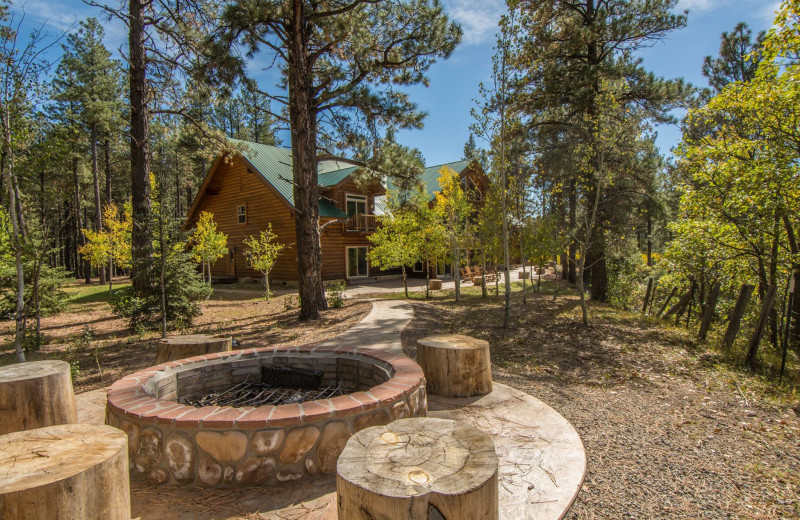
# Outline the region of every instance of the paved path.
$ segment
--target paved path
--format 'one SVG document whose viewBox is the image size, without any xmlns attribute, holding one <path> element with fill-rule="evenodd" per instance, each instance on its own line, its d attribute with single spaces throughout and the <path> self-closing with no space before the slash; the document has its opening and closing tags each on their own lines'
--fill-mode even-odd
<svg viewBox="0 0 800 520">
<path fill-rule="evenodd" d="M 502 384 L 495 383 L 493 392 L 485 396 L 457 399 L 429 396 L 430 416 L 467 421 L 489 434 L 495 443 L 499 460 L 499 496 L 501 520 L 558 520 L 565 514 L 582 485 L 586 464 L 582 442 L 574 429 L 560 414 L 534 397 Z M 312 486 L 278 486 L 233 490 L 186 487 L 153 487 L 138 481 L 132 482 L 131 498 L 134 518 L 149 520 L 246 518 L 337 520 L 335 479 L 321 479 Z M 374 300 L 371 312 L 359 323 L 347 331 L 322 343 L 328 345 L 354 345 L 402 353 L 401 332 L 414 315 L 409 303 L 398 300 Z M 105 398 L 103 389 L 78 395 L 79 420 L 102 424 Z"/>
<path fill-rule="evenodd" d="M 401 300 L 373 300 L 371 312 L 357 324 L 345 332 L 322 343 L 323 345 L 352 346 L 374 348 L 393 352 L 402 353 L 401 333 L 413 316 L 413 309 L 409 304 Z"/>
</svg>

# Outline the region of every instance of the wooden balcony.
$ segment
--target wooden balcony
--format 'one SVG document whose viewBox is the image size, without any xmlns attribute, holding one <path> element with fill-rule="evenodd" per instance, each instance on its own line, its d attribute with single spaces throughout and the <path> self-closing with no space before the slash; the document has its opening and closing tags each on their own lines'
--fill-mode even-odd
<svg viewBox="0 0 800 520">
<path fill-rule="evenodd" d="M 375 231 L 377 224 L 376 215 L 358 214 L 357 215 L 350 216 L 345 224 L 345 230 L 348 231 L 370 232 Z"/>
</svg>

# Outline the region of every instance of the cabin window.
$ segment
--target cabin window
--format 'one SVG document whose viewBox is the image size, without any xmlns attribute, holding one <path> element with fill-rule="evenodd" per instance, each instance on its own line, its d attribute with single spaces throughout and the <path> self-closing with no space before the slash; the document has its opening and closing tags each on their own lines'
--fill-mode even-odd
<svg viewBox="0 0 800 520">
<path fill-rule="evenodd" d="M 346 194 L 346 212 L 348 216 L 363 215 L 368 214 L 367 209 L 367 196 L 354 195 Z"/>
<path fill-rule="evenodd" d="M 242 224 L 246 223 L 247 219 L 246 211 L 246 207 L 247 206 L 243 205 L 237 207 L 237 213 L 238 223 Z"/>
<path fill-rule="evenodd" d="M 346 249 L 347 257 L 347 278 L 364 277 L 368 276 L 367 253 L 368 247 L 349 247 Z"/>
<path fill-rule="evenodd" d="M 424 269 L 423 262 L 421 261 L 415 263 L 412 267 L 412 271 L 415 273 L 420 273 L 424 272 Z"/>
<path fill-rule="evenodd" d="M 475 200 L 480 201 L 482 195 L 479 186 L 469 177 L 465 177 L 461 179 L 461 188 L 465 195 L 468 200 Z"/>
</svg>

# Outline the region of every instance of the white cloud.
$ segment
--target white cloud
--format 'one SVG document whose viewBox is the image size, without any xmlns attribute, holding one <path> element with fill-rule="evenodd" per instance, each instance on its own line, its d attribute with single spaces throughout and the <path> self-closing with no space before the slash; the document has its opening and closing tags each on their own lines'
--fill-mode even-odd
<svg viewBox="0 0 800 520">
<path fill-rule="evenodd" d="M 75 32 L 78 27 L 78 22 L 89 17 L 94 17 L 100 20 L 105 31 L 105 44 L 111 51 L 116 51 L 127 42 L 127 34 L 124 24 L 117 19 L 107 20 L 103 11 L 98 8 L 89 6 L 80 1 L 64 2 L 65 1 L 55 2 L 51 0 L 27 0 L 23 2 L 11 4 L 11 10 L 17 21 L 24 15 L 26 23 L 30 26 L 44 26 L 53 35 L 59 35 L 65 32 Z"/>
<path fill-rule="evenodd" d="M 497 25 L 500 18 L 505 11 L 505 2 L 501 0 L 444 0 L 445 11 L 456 21 L 460 23 L 464 32 L 463 43 L 467 45 L 478 45 L 493 41 L 498 28 Z"/>
</svg>

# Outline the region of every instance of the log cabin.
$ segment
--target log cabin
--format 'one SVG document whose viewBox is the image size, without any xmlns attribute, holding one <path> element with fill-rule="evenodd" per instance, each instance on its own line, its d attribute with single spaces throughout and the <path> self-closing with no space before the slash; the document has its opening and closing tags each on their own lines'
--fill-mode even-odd
<svg viewBox="0 0 800 520">
<path fill-rule="evenodd" d="M 186 228 L 194 227 L 200 213 L 206 211 L 212 213 L 218 230 L 228 235 L 228 254 L 212 265 L 211 272 L 215 279 L 259 278 L 263 276 L 251 266 L 243 242 L 247 236 L 256 236 L 270 223 L 278 241 L 287 247 L 280 253 L 269 277 L 273 282 L 296 282 L 298 276 L 295 237 L 291 149 L 232 140 L 237 145 L 238 153 L 217 156 L 208 172 L 187 214 Z M 323 161 L 317 166 L 321 198 L 319 203 L 323 280 L 356 280 L 395 275 L 400 271 L 380 271 L 371 268 L 367 255 L 370 246 L 369 236 L 377 226 L 376 213 L 381 214 L 382 201 L 387 189 L 381 182 L 358 184 L 353 176 L 356 167 L 338 161 Z M 460 174 L 462 185 L 476 204 L 480 204 L 488 185 L 488 179 L 477 161 L 461 161 L 426 168 L 420 179 L 431 200 L 439 189 L 438 178 L 442 166 L 448 166 Z M 422 265 L 411 266 L 413 272 L 424 274 Z"/>
</svg>

